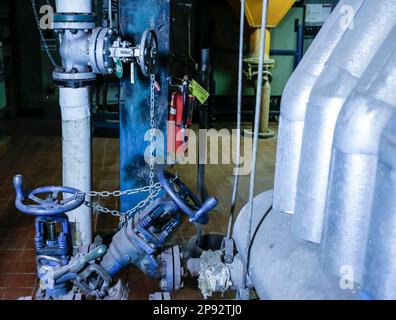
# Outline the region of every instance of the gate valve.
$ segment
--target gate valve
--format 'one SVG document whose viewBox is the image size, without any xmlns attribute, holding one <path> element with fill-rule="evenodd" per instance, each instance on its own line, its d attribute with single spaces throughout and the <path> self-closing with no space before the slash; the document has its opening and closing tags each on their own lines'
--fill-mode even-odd
<svg viewBox="0 0 396 320">
<path fill-rule="evenodd" d="M 158 41 L 156 33 L 153 29 L 148 29 L 144 31 L 140 43 L 135 46 L 130 42 L 118 36 L 117 30 L 99 27 L 93 30 L 92 36 L 89 40 L 89 51 L 90 53 L 89 62 L 94 72 L 100 74 L 111 74 L 116 73 L 118 77 L 122 77 L 123 73 L 123 67 L 122 63 L 131 63 L 131 80 L 134 84 L 134 64 L 137 63 L 140 67 L 142 74 L 146 77 L 156 73 L 158 69 L 158 54 L 159 50 Z"/>
<path fill-rule="evenodd" d="M 209 221 L 208 213 L 215 208 L 218 204 L 218 200 L 214 197 L 210 197 L 202 204 L 195 194 L 175 175 L 164 170 L 159 172 L 158 177 L 161 184 L 164 189 L 169 197 L 180 209 L 182 211 L 190 217 L 190 222 L 197 222 L 201 224 L 207 224 Z"/>
<path fill-rule="evenodd" d="M 30 192 L 24 193 L 23 188 L 23 177 L 20 175 L 16 175 L 13 180 L 14 187 L 16 192 L 16 199 L 15 204 L 17 209 L 23 213 L 36 216 L 53 216 L 60 215 L 73 210 L 81 206 L 85 200 L 84 194 L 80 191 L 74 188 L 58 186 L 50 186 L 38 188 Z M 48 195 L 45 199 L 38 197 L 41 195 Z M 63 194 L 63 199 L 59 199 L 60 194 Z M 28 204 L 30 200 L 33 204 Z M 69 197 L 65 197 L 65 195 L 70 195 Z"/>
<path fill-rule="evenodd" d="M 151 245 L 156 249 L 163 247 L 172 234 L 176 229 L 180 223 L 180 217 L 178 208 L 173 201 L 158 199 L 155 202 L 144 210 L 139 217 L 139 219 L 135 224 L 135 232 L 141 236 L 147 244 Z"/>
</svg>

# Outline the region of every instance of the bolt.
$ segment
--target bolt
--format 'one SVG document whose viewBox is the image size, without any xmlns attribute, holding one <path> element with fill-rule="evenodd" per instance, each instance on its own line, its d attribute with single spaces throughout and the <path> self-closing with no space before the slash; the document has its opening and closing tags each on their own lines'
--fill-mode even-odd
<svg viewBox="0 0 396 320">
<path fill-rule="evenodd" d="M 167 291 L 167 283 L 166 279 L 162 279 L 160 283 L 160 289 L 163 291 Z"/>
</svg>

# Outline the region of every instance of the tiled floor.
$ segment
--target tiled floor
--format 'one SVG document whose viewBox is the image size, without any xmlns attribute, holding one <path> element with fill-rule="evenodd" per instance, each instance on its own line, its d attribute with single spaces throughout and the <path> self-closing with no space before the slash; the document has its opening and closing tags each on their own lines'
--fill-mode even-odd
<svg viewBox="0 0 396 320">
<path fill-rule="evenodd" d="M 31 189 L 39 186 L 61 184 L 61 141 L 58 135 L 58 129 L 45 131 L 37 129 L 49 126 L 48 124 L 33 120 L 10 123 L 3 120 L 0 124 L 0 173 L 0 299 L 16 299 L 23 296 L 31 296 L 37 286 L 33 240 L 34 233 L 33 218 L 24 216 L 14 208 L 14 191 L 12 185 L 12 176 L 18 173 L 23 174 L 26 188 Z M 232 189 L 233 171 L 233 164 L 228 165 L 208 165 L 206 174 L 208 190 L 211 195 L 215 195 L 219 199 L 220 204 L 212 216 L 209 224 L 204 228 L 206 232 L 226 233 L 228 213 Z M 118 140 L 111 138 L 95 138 L 93 145 L 93 184 L 95 190 L 112 190 L 118 188 L 119 161 Z M 276 142 L 276 138 L 260 141 L 256 179 L 256 194 L 272 188 L 273 183 Z M 136 269 L 131 266 L 119 275 L 128 282 L 131 289 L 130 299 L 147 299 L 150 293 L 159 291 L 158 282 L 149 279 Z M 112 231 L 116 228 L 117 222 L 113 216 L 94 215 L 94 228 L 97 233 L 107 233 Z M 174 299 L 200 299 L 201 295 L 196 288 L 196 280 L 187 280 L 184 289 L 173 294 Z M 195 187 L 195 175 L 196 169 L 194 165 L 177 166 L 176 170 L 180 173 L 183 180 L 191 187 Z M 238 204 L 238 210 L 245 204 L 248 196 L 249 175 L 241 177 Z M 185 240 L 194 234 L 194 229 L 189 223 L 185 222 L 174 236 L 174 240 Z M 105 201 L 106 205 L 117 207 L 119 203 L 115 200 L 111 202 Z"/>
</svg>

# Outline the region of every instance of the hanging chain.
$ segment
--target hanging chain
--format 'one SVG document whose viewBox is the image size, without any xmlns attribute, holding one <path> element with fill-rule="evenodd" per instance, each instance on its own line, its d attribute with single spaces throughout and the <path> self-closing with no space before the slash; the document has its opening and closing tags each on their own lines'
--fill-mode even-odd
<svg viewBox="0 0 396 320">
<path fill-rule="evenodd" d="M 150 165 L 149 182 L 151 189 L 150 196 L 152 196 L 153 195 L 154 191 L 154 180 L 155 176 L 154 172 L 155 168 L 155 157 L 154 153 L 155 149 L 154 140 L 156 131 L 155 124 L 155 75 L 151 73 L 150 78 Z M 153 197 L 151 197 L 150 203 L 151 202 L 153 201 Z"/>
<path fill-rule="evenodd" d="M 120 218 L 120 224 L 124 226 L 134 213 L 143 209 L 149 204 L 151 204 L 161 191 L 162 187 L 160 183 L 155 183 L 155 154 L 154 156 L 155 148 L 154 141 L 156 132 L 155 123 L 155 75 L 151 73 L 150 78 L 150 162 L 149 185 L 141 188 L 131 189 L 123 191 L 118 190 L 116 191 L 92 191 L 85 193 L 77 193 L 75 197 L 79 199 L 89 197 L 101 197 L 105 198 L 114 197 L 119 197 L 133 195 L 143 193 L 149 193 L 148 197 L 126 212 L 124 213 L 117 210 L 112 210 L 95 202 L 85 201 L 84 204 L 88 207 L 100 213 L 107 214 Z"/>
<path fill-rule="evenodd" d="M 150 192 L 150 195 L 145 199 L 137 204 L 136 206 L 124 213 L 117 210 L 112 210 L 106 207 L 99 205 L 98 203 L 85 201 L 86 206 L 95 210 L 98 212 L 105 214 L 111 214 L 112 216 L 119 217 L 124 221 L 130 219 L 133 214 L 142 209 L 146 207 L 148 203 L 152 201 L 160 193 L 162 189 L 161 185 L 158 186 L 160 187 L 156 186 L 153 190 L 149 187 L 142 188 L 141 190 L 146 190 L 140 192 Z M 138 192 L 132 193 L 126 193 L 129 195 L 133 194 L 137 194 Z M 117 197 L 120 192 L 116 191 Z M 105 193 L 107 197 L 107 193 L 105 192 Z"/>
</svg>

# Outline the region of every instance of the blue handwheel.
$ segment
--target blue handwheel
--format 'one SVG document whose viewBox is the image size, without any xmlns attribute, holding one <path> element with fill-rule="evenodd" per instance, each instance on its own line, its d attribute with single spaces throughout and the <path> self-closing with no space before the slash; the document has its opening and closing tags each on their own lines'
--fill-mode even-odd
<svg viewBox="0 0 396 320">
<path fill-rule="evenodd" d="M 194 193 L 175 175 L 163 170 L 158 173 L 158 177 L 161 184 L 167 194 L 171 199 L 180 209 L 182 211 L 189 216 L 191 222 L 197 222 L 201 224 L 207 224 L 209 220 L 208 213 L 215 208 L 218 204 L 218 200 L 214 197 L 210 197 L 202 204 Z"/>
<path fill-rule="evenodd" d="M 20 175 L 16 175 L 13 180 L 14 187 L 16 191 L 16 197 L 15 204 L 17 209 L 23 213 L 36 216 L 46 216 L 59 215 L 73 210 L 81 206 L 85 200 L 85 196 L 77 189 L 68 187 L 56 186 L 52 186 L 42 187 L 26 193 L 23 192 L 23 177 Z M 47 197 L 45 199 L 41 198 L 43 195 Z M 63 195 L 63 200 L 59 197 Z"/>
</svg>

